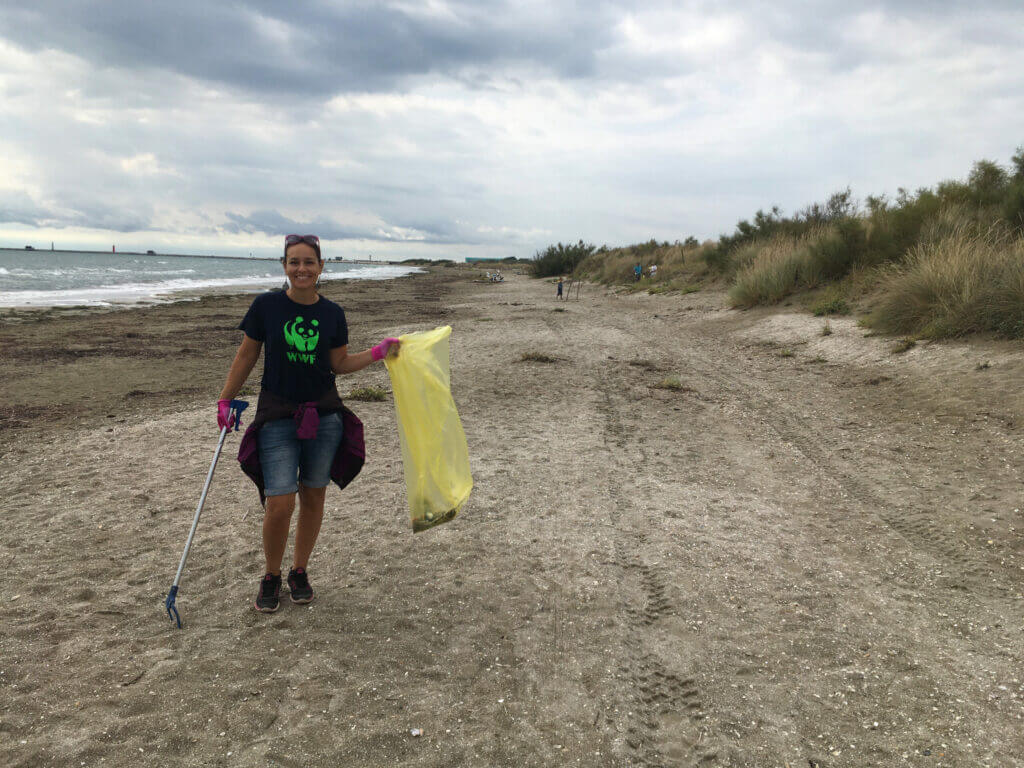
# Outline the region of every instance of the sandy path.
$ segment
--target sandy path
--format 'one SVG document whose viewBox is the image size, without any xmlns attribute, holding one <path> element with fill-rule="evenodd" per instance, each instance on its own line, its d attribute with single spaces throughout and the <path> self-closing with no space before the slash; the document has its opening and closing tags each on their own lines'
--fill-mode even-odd
<svg viewBox="0 0 1024 768">
<path fill-rule="evenodd" d="M 218 475 L 178 599 L 186 629 L 172 629 L 161 611 L 214 444 L 208 409 L 183 392 L 180 407 L 113 422 L 85 418 L 80 430 L 7 429 L 0 466 L 7 576 L 0 585 L 0 764 L 15 765 L 365 766 L 420 765 L 1024 766 L 1022 439 L 1024 354 L 1010 345 L 934 345 L 897 356 L 844 319 L 822 338 L 820 320 L 799 315 L 725 312 L 718 296 L 619 296 L 589 287 L 581 301 L 555 305 L 550 285 L 514 276 L 503 285 L 415 281 L 362 296 L 366 338 L 392 330 L 385 301 L 402 297 L 403 331 L 451 322 L 454 390 L 470 445 L 476 490 L 461 518 L 417 537 L 409 531 L 391 403 L 354 404 L 367 427 L 370 463 L 349 492 L 332 491 L 313 575 L 318 601 L 261 617 L 249 605 L 260 570 L 258 503 L 229 456 Z M 376 370 L 355 376 L 341 388 L 385 381 Z M 682 378 L 681 391 L 651 388 L 671 373 Z M 554 364 L 519 361 L 529 351 L 556 356 Z M 183 385 L 166 372 L 168 392 Z"/>
</svg>

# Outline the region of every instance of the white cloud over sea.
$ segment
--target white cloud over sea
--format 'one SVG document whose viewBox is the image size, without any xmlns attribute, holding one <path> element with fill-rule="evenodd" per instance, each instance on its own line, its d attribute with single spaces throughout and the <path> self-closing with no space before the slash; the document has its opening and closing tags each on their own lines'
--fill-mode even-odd
<svg viewBox="0 0 1024 768">
<path fill-rule="evenodd" d="M 557 239 L 623 244 L 642 240 L 716 236 L 756 210 L 777 204 L 789 212 L 849 184 L 860 197 L 964 176 L 978 158 L 1005 161 L 1024 140 L 1024 6 L 1017 2 L 599 2 L 252 2 L 1 2 L 0 22 L 0 245 L 162 248 L 224 253 L 275 252 L 285 231 L 316 231 L 333 255 L 392 257 L 524 256 Z"/>
</svg>

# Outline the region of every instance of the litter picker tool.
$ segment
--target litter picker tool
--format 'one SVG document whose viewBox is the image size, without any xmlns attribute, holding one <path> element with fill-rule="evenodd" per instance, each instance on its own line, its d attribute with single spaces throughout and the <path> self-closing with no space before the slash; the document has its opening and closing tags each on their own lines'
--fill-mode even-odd
<svg viewBox="0 0 1024 768">
<path fill-rule="evenodd" d="M 169 618 L 177 623 L 177 627 L 181 629 L 182 625 L 175 603 L 181 578 L 187 557 L 197 529 L 203 507 L 226 436 L 233 426 L 235 432 L 239 430 L 241 413 L 248 406 L 248 402 L 239 400 L 230 401 L 231 414 L 229 424 L 222 427 L 216 449 L 203 489 L 175 578 L 173 584 L 165 601 L 165 606 Z"/>
</svg>

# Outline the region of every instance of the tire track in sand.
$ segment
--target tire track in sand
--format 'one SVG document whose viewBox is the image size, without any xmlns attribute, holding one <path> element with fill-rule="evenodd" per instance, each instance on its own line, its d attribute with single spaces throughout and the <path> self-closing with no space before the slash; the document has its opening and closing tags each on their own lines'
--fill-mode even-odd
<svg viewBox="0 0 1024 768">
<path fill-rule="evenodd" d="M 1015 573 L 1007 580 L 1001 580 L 991 561 L 972 551 L 957 547 L 951 539 L 950 533 L 938 523 L 935 511 L 904 503 L 893 503 L 891 493 L 887 496 L 878 492 L 857 477 L 853 467 L 843 467 L 834 457 L 834 453 L 821 434 L 800 428 L 803 417 L 793 405 L 764 388 L 756 388 L 741 377 L 728 375 L 719 369 L 703 369 L 700 374 L 707 380 L 715 382 L 722 392 L 740 392 L 748 400 L 758 399 L 764 403 L 764 412 L 772 414 L 764 423 L 784 443 L 797 450 L 804 459 L 846 492 L 866 513 L 875 517 L 904 539 L 914 552 L 929 554 L 951 572 L 941 582 L 947 589 L 972 592 L 994 599 L 1020 599 L 1019 586 L 1010 585 Z"/>
<path fill-rule="evenodd" d="M 620 582 L 620 594 L 626 634 L 619 671 L 630 684 L 628 699 L 621 707 L 628 714 L 624 740 L 628 764 L 656 768 L 671 766 L 709 766 L 717 760 L 717 754 L 703 721 L 703 696 L 695 679 L 687 670 L 675 669 L 653 650 L 653 636 L 661 619 L 672 610 L 663 569 L 644 560 L 643 552 L 647 544 L 646 530 L 653 523 L 628 497 L 615 482 L 608 485 L 613 510 L 612 522 L 616 532 L 614 540 L 614 560 L 624 576 Z M 616 465 L 608 472 L 608 477 L 627 477 L 630 473 L 622 458 L 631 448 L 620 409 L 613 400 L 611 383 L 606 376 L 599 378 L 600 409 L 605 427 L 605 443 L 610 462 Z"/>
</svg>

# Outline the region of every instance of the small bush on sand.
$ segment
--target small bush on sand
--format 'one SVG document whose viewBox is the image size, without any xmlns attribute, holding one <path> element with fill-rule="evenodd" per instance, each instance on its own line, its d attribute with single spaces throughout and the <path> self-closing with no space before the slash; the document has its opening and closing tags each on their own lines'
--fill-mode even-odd
<svg viewBox="0 0 1024 768">
<path fill-rule="evenodd" d="M 899 341 L 892 347 L 891 351 L 895 354 L 903 354 L 916 346 L 916 340 L 909 338 L 904 338 Z"/>
<path fill-rule="evenodd" d="M 348 397 L 352 400 L 363 401 L 382 401 L 386 399 L 388 393 L 380 388 L 371 386 L 369 387 L 358 388 L 351 391 Z"/>
<path fill-rule="evenodd" d="M 556 362 L 556 358 L 550 356 L 542 353 L 532 351 L 523 353 L 519 361 L 527 362 L 552 363 Z"/>
<path fill-rule="evenodd" d="M 684 389 L 684 386 L 681 381 L 679 376 L 675 375 L 669 375 L 656 384 L 655 388 L 670 390 L 675 391 L 680 391 Z"/>
<path fill-rule="evenodd" d="M 850 314 L 851 308 L 847 301 L 836 287 L 828 287 L 810 304 L 810 309 L 815 316 L 842 315 Z"/>
<path fill-rule="evenodd" d="M 824 326 L 821 333 L 823 337 L 832 335 L 833 331 L 830 323 L 828 319 L 826 319 Z"/>
</svg>

